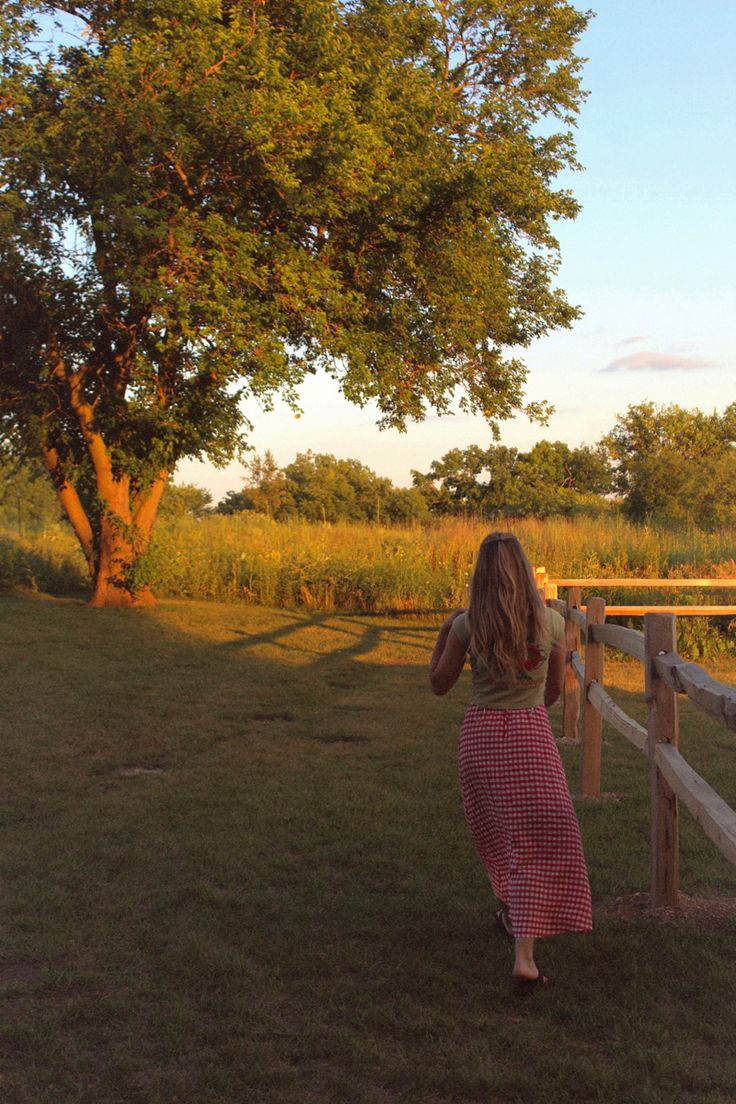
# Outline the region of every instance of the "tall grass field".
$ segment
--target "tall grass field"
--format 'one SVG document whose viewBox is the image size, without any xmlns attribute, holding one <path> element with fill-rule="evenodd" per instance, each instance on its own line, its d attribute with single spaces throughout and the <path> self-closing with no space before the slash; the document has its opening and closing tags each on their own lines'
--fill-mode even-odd
<svg viewBox="0 0 736 1104">
<path fill-rule="evenodd" d="M 492 523 L 471 519 L 447 519 L 428 525 L 386 527 L 376 524 L 347 523 L 275 522 L 259 514 L 159 520 L 143 570 L 147 582 L 162 596 L 241 601 L 278 607 L 378 612 L 451 608 L 464 598 L 478 544 L 490 528 L 507 528 L 517 533 L 531 561 L 556 576 L 692 576 L 736 577 L 736 530 L 706 533 L 691 527 L 661 529 L 632 524 L 614 512 L 603 518 L 497 520 Z M 59 592 L 87 587 L 84 562 L 70 529 L 62 524 L 30 537 L 0 531 L 0 584 Z"/>
<path fill-rule="evenodd" d="M 475 520 L 444 520 L 428 526 L 396 527 L 352 523 L 320 524 L 298 521 L 276 523 L 260 515 L 246 513 L 229 517 L 162 519 L 155 530 L 153 544 L 139 574 L 160 597 L 200 599 L 253 604 L 277 608 L 373 613 L 440 611 L 464 605 L 477 546 L 491 525 Z M 658 529 L 632 525 L 614 511 L 602 518 L 494 521 L 493 526 L 516 531 L 533 564 L 546 567 L 551 576 L 736 577 L 736 530 L 705 533 L 693 528 Z M 0 532 L 0 588 L 22 587 L 55 594 L 82 593 L 89 585 L 82 556 L 68 527 L 60 526 L 23 540 Z M 695 591 L 607 591 L 608 603 L 736 604 L 736 590 Z M 730 650 L 732 639 L 727 619 L 712 632 L 704 622 L 681 619 L 681 645 L 693 659 Z"/>
</svg>

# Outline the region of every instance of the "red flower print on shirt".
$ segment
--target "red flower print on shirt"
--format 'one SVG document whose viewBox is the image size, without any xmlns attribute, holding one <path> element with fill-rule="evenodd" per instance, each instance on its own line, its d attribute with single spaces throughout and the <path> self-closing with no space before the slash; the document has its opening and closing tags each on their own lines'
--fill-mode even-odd
<svg viewBox="0 0 736 1104">
<path fill-rule="evenodd" d="M 528 648 L 528 658 L 523 664 L 523 669 L 526 671 L 531 671 L 538 667 L 541 662 L 541 653 L 536 645 L 530 645 Z"/>
</svg>

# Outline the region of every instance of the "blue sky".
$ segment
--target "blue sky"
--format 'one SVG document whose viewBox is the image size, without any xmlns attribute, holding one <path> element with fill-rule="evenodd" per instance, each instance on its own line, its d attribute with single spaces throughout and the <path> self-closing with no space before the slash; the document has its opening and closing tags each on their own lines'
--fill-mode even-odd
<svg viewBox="0 0 736 1104">
<path fill-rule="evenodd" d="M 525 354 L 529 372 L 527 399 L 552 401 L 557 411 L 546 429 L 520 418 L 502 425 L 502 442 L 526 449 L 543 436 L 575 444 L 596 442 L 628 405 L 646 400 L 721 411 L 734 399 L 734 322 L 736 312 L 736 82 L 732 58 L 736 39 L 736 2 L 726 0 L 601 0 L 579 50 L 588 60 L 583 81 L 590 94 L 582 110 L 577 133 L 579 157 L 586 169 L 569 180 L 584 209 L 576 221 L 559 226 L 562 260 L 559 283 L 585 314 L 573 329 L 540 339 Z M 255 426 L 251 441 L 258 453 L 270 448 L 281 465 L 308 449 L 358 459 L 399 485 L 409 485 L 411 468 L 422 470 L 452 447 L 490 443 L 490 432 L 479 418 L 432 418 L 401 433 L 377 430 L 375 410 L 354 408 L 341 399 L 333 382 L 316 378 L 303 389 L 301 418 L 280 406 L 271 414 L 248 408 Z M 189 462 L 180 466 L 176 479 L 209 488 L 217 501 L 228 489 L 240 488 L 245 470 L 237 464 L 220 471 Z"/>
</svg>

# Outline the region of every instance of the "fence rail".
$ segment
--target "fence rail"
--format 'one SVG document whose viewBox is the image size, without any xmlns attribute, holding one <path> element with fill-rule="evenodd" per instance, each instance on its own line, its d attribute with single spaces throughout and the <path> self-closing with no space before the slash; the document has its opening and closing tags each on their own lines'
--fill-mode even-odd
<svg viewBox="0 0 736 1104">
<path fill-rule="evenodd" d="M 546 599 L 554 600 L 558 599 L 558 588 L 562 587 L 570 589 L 598 587 L 607 589 L 666 588 L 684 590 L 695 588 L 736 590 L 736 578 L 700 578 L 696 579 L 670 578 L 645 579 L 639 578 L 551 578 L 544 567 L 536 567 L 535 571 L 538 587 L 543 590 Z M 607 607 L 607 616 L 643 616 L 649 612 L 665 612 L 680 616 L 736 616 L 736 605 L 662 605 L 652 606 L 627 604 Z M 579 606 L 585 613 L 586 606 Z"/>
<path fill-rule="evenodd" d="M 566 623 L 567 666 L 563 696 L 563 737 L 581 746 L 580 791 L 584 796 L 600 797 L 602 729 L 604 719 L 650 760 L 650 798 L 651 832 L 650 847 L 651 907 L 677 905 L 679 874 L 679 799 L 684 803 L 706 834 L 730 862 L 736 865 L 736 812 L 685 760 L 679 751 L 679 694 L 685 694 L 699 710 L 710 714 L 731 731 L 736 732 L 736 688 L 712 679 L 702 668 L 679 657 L 676 650 L 676 619 L 671 612 L 644 612 L 644 632 L 606 623 L 606 616 L 619 607 L 606 608 L 604 598 L 591 596 L 583 613 L 580 584 L 590 585 L 595 580 L 564 580 L 569 589 L 564 603 L 545 587 L 546 602 L 564 616 Z M 606 645 L 624 652 L 644 664 L 647 708 L 646 727 L 630 717 L 613 700 L 604 687 L 604 658 Z M 578 737 L 581 701 L 584 705 L 582 738 Z M 580 645 L 584 644 L 584 662 L 580 656 Z"/>
<path fill-rule="evenodd" d="M 701 588 L 714 589 L 736 589 L 736 579 L 730 578 L 701 578 L 695 579 L 670 577 L 653 579 L 624 577 L 625 578 L 556 578 L 547 580 L 557 586 L 572 587 L 583 586 L 594 587 L 614 587 L 618 589 L 641 588 L 651 589 L 661 587 L 679 589 Z M 544 572 L 545 568 L 538 568 L 537 572 Z"/>
</svg>

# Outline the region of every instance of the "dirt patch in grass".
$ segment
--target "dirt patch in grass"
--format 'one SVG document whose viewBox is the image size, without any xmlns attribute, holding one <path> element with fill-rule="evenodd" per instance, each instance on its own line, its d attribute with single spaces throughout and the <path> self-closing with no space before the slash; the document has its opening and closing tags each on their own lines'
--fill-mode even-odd
<svg viewBox="0 0 736 1104">
<path fill-rule="evenodd" d="M 43 974 L 47 968 L 47 964 L 39 962 L 18 962 L 0 963 L 0 989 L 13 988 L 33 985 Z"/>
<path fill-rule="evenodd" d="M 319 738 L 318 742 L 325 745 L 336 744 L 365 744 L 370 742 L 369 737 L 358 735 L 341 733 L 327 735 Z"/>
<path fill-rule="evenodd" d="M 256 712 L 250 715 L 252 720 L 261 721 L 278 721 L 293 722 L 296 716 L 291 712 L 277 711 L 275 712 Z"/>
<path fill-rule="evenodd" d="M 644 919 L 657 921 L 668 924 L 682 922 L 701 928 L 714 928 L 736 921 L 736 898 L 699 898 L 680 893 L 678 907 L 662 907 L 655 909 L 650 909 L 650 895 L 647 891 L 618 897 L 600 905 L 597 910 L 600 915 L 613 916 L 630 922 Z"/>
<path fill-rule="evenodd" d="M 121 769 L 119 773 L 124 777 L 155 776 L 160 776 L 165 773 L 164 769 L 159 767 L 131 767 Z"/>
</svg>

